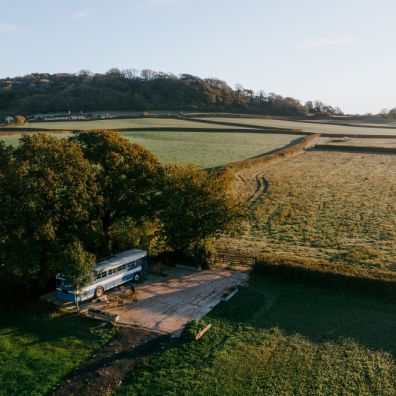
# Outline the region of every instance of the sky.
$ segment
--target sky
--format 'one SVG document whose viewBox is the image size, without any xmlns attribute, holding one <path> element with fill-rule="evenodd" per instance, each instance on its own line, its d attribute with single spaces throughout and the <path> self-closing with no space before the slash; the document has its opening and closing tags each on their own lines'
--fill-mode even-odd
<svg viewBox="0 0 396 396">
<path fill-rule="evenodd" d="M 233 87 L 237 84 L 255 91 L 262 90 L 296 98 L 302 101 L 319 99 L 348 113 L 378 113 L 381 109 L 396 107 L 396 49 L 396 0 L 122 0 L 0 0 L 0 78 L 18 76 L 36 72 L 77 72 L 82 69 L 103 73 L 113 67 L 121 69 L 149 69 L 177 74 L 186 73 L 204 77 L 215 77 L 224 80 Z"/>
</svg>

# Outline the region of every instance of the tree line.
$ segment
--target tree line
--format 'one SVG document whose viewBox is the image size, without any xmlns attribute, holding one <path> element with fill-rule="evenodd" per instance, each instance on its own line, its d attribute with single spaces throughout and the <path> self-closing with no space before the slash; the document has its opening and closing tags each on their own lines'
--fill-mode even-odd
<svg viewBox="0 0 396 396">
<path fill-rule="evenodd" d="M 157 110 L 227 112 L 256 114 L 297 116 L 311 114 L 342 114 L 341 109 L 325 105 L 319 101 L 310 101 L 304 104 L 296 99 L 262 91 L 256 93 L 239 85 L 233 89 L 224 81 L 214 78 L 203 79 L 189 74 L 174 75 L 170 73 L 155 72 L 147 69 L 139 73 L 132 69 L 124 70 L 112 69 L 104 74 L 94 74 L 87 70 L 83 70 L 75 74 L 61 73 L 55 74 L 35 73 L 20 77 L 0 79 L 0 115 L 55 113 L 107 110 L 125 110 L 144 111 Z"/>
<path fill-rule="evenodd" d="M 185 258 L 195 264 L 210 265 L 214 254 L 211 242 L 217 235 L 234 229 L 244 212 L 243 206 L 231 192 L 230 179 L 225 175 L 210 174 L 200 169 L 175 165 L 163 166 L 151 152 L 136 144 L 131 143 L 116 133 L 105 131 L 78 132 L 68 139 L 59 139 L 43 134 L 27 135 L 22 137 L 17 147 L 0 144 L 0 284 L 3 300 L 13 303 L 24 296 L 44 290 L 53 285 L 55 273 L 62 272 L 70 283 L 75 284 L 89 277 L 97 261 L 116 252 L 132 248 L 146 248 L 152 256 L 165 251 L 181 252 Z"/>
</svg>

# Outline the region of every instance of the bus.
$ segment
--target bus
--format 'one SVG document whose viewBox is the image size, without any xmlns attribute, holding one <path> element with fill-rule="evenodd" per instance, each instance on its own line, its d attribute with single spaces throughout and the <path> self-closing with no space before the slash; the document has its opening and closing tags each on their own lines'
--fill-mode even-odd
<svg viewBox="0 0 396 396">
<path fill-rule="evenodd" d="M 71 286 L 67 284 L 61 273 L 56 275 L 56 298 L 60 300 L 76 302 L 81 302 L 90 299 L 94 297 L 99 298 L 103 296 L 106 291 L 130 281 L 138 282 L 142 276 L 148 274 L 147 252 L 139 249 L 132 249 L 117 254 L 106 259 L 98 263 L 94 271 L 94 280 L 80 289 L 77 293 Z"/>
</svg>

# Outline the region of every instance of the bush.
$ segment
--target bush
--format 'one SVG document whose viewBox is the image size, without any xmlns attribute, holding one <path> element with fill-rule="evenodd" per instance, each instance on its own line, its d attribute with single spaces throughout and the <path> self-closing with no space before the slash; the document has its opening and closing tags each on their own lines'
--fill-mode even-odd
<svg viewBox="0 0 396 396">
<path fill-rule="evenodd" d="M 215 248 L 210 241 L 202 241 L 195 244 L 192 249 L 190 253 L 192 260 L 195 265 L 204 269 L 209 269 L 215 264 L 217 255 Z"/>
<path fill-rule="evenodd" d="M 21 115 L 17 115 L 16 117 L 15 115 L 15 121 L 14 121 L 16 125 L 24 125 L 26 123 L 26 119 L 25 117 Z"/>
<path fill-rule="evenodd" d="M 181 335 L 183 339 L 190 341 L 195 340 L 196 335 L 204 328 L 208 325 L 208 322 L 203 319 L 196 319 L 189 322 L 188 322 Z"/>
</svg>

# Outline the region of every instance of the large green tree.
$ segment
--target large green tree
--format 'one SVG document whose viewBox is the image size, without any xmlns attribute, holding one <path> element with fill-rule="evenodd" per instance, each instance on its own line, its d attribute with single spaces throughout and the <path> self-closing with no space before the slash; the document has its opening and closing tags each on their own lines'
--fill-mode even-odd
<svg viewBox="0 0 396 396">
<path fill-rule="evenodd" d="M 62 270 L 62 263 L 59 259 L 59 254 L 75 240 L 83 239 L 92 221 L 92 211 L 101 204 L 101 198 L 98 192 L 95 179 L 96 169 L 86 160 L 80 147 L 72 142 L 40 134 L 33 136 L 24 136 L 16 149 L 2 149 L 0 193 L 0 252 L 3 275 L 17 283 L 31 283 L 35 281 L 43 286 L 57 270 Z"/>
<path fill-rule="evenodd" d="M 158 197 L 163 177 L 162 168 L 154 154 L 139 145 L 131 143 L 117 133 L 108 131 L 89 131 L 78 133 L 72 140 L 80 145 L 87 160 L 95 167 L 98 192 L 102 200 L 98 214 L 106 241 L 103 253 L 111 253 L 113 249 L 112 227 L 122 219 L 129 218 L 139 225 L 155 216 Z"/>
<path fill-rule="evenodd" d="M 210 174 L 203 170 L 191 167 L 172 165 L 165 168 L 165 182 L 162 194 L 162 209 L 160 215 L 163 224 L 162 233 L 168 245 L 174 249 L 188 251 L 195 251 L 201 246 L 221 234 L 233 231 L 244 214 L 244 207 L 233 193 L 229 184 L 231 180 L 225 175 Z"/>
</svg>

